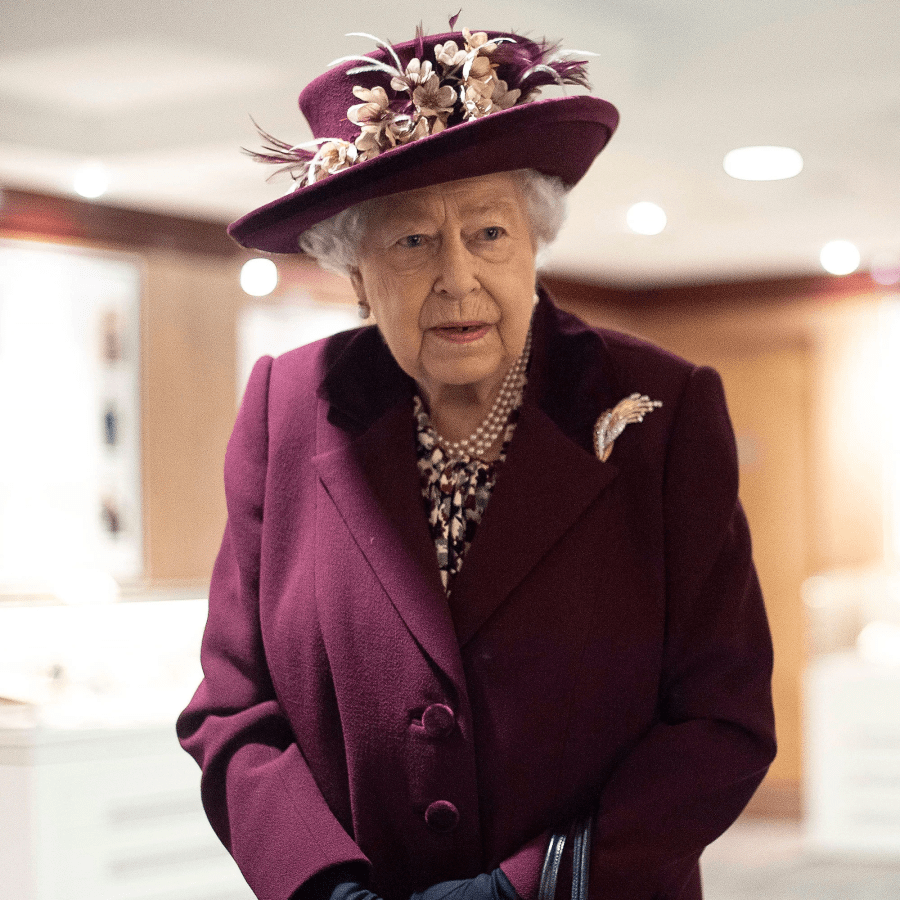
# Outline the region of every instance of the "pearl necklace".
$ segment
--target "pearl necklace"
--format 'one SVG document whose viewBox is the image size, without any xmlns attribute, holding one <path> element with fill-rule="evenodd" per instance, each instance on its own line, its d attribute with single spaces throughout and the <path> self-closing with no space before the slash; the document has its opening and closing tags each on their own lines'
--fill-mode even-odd
<svg viewBox="0 0 900 900">
<path fill-rule="evenodd" d="M 520 405 L 527 378 L 527 369 L 531 345 L 531 333 L 530 329 L 521 355 L 506 373 L 499 391 L 487 416 L 475 431 L 467 438 L 457 441 L 448 441 L 434 429 L 439 442 L 450 457 L 459 458 L 464 455 L 481 458 L 496 442 L 508 422 L 511 412 Z"/>
</svg>

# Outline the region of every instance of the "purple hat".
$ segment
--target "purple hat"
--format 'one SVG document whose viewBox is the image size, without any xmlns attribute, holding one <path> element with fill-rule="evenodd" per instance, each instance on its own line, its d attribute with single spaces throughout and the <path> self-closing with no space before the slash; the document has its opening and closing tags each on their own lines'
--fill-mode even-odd
<svg viewBox="0 0 900 900">
<path fill-rule="evenodd" d="M 588 87 L 585 60 L 571 60 L 556 47 L 509 33 L 464 31 L 423 37 L 393 47 L 369 35 L 380 47 L 369 55 L 342 58 L 304 89 L 298 101 L 316 139 L 294 147 L 261 131 L 266 144 L 261 152 L 249 152 L 257 160 L 281 165 L 297 181 L 294 191 L 253 211 L 229 226 L 228 233 L 244 247 L 279 253 L 299 253 L 297 238 L 305 229 L 361 201 L 445 182 L 527 167 L 560 178 L 568 187 L 578 182 L 616 129 L 619 113 L 609 102 L 587 95 L 534 100 L 542 85 L 575 84 Z"/>
</svg>

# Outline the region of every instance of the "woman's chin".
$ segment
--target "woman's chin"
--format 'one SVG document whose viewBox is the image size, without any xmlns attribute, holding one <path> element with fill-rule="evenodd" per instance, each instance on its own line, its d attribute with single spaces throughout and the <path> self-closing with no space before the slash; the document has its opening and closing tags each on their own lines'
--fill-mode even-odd
<svg viewBox="0 0 900 900">
<path fill-rule="evenodd" d="M 507 368 L 501 360 L 482 359 L 459 360 L 458 364 L 450 365 L 446 359 L 441 361 L 440 365 L 434 366 L 429 374 L 428 381 L 431 394 L 446 388 L 450 389 L 488 385 L 492 392 L 495 384 L 502 380 Z"/>
</svg>

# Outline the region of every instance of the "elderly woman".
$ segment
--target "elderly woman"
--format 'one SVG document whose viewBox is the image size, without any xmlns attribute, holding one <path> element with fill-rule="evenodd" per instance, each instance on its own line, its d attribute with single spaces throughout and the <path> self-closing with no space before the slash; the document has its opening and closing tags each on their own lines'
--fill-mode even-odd
<svg viewBox="0 0 900 900">
<path fill-rule="evenodd" d="M 541 84 L 584 83 L 584 64 L 518 35 L 461 32 L 417 39 L 339 62 L 305 89 L 299 101 L 317 140 L 298 149 L 271 138 L 262 158 L 285 165 L 298 180 L 295 191 L 239 220 L 230 231 L 243 245 L 274 252 L 307 252 L 349 275 L 368 326 L 256 363 L 225 458 L 228 525 L 214 571 L 202 656 L 205 678 L 179 723 L 179 738 L 203 769 L 202 794 L 211 823 L 261 900 L 504 898 L 551 896 L 557 862 L 598 900 L 695 900 L 700 897 L 699 855 L 740 813 L 774 757 L 770 642 L 738 491 L 735 447 L 719 377 L 636 339 L 588 326 L 557 309 L 536 282 L 535 258 L 561 225 L 564 193 L 583 175 L 616 128 L 617 112 L 603 100 L 583 95 L 534 100 Z M 578 822 L 575 851 L 561 837 Z"/>
</svg>

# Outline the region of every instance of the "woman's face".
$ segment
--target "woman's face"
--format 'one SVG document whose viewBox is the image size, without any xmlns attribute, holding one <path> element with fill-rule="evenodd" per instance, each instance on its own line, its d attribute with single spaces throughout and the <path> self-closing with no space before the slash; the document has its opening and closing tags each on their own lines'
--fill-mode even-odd
<svg viewBox="0 0 900 900">
<path fill-rule="evenodd" d="M 358 268 L 351 276 L 357 296 L 369 303 L 374 318 L 388 346 L 401 368 L 416 380 L 428 402 L 433 402 L 449 389 L 471 386 L 481 395 L 493 393 L 509 367 L 523 351 L 532 313 L 535 278 L 535 251 L 524 202 L 513 175 L 503 173 L 452 182 L 373 200 L 358 259 Z"/>
</svg>

